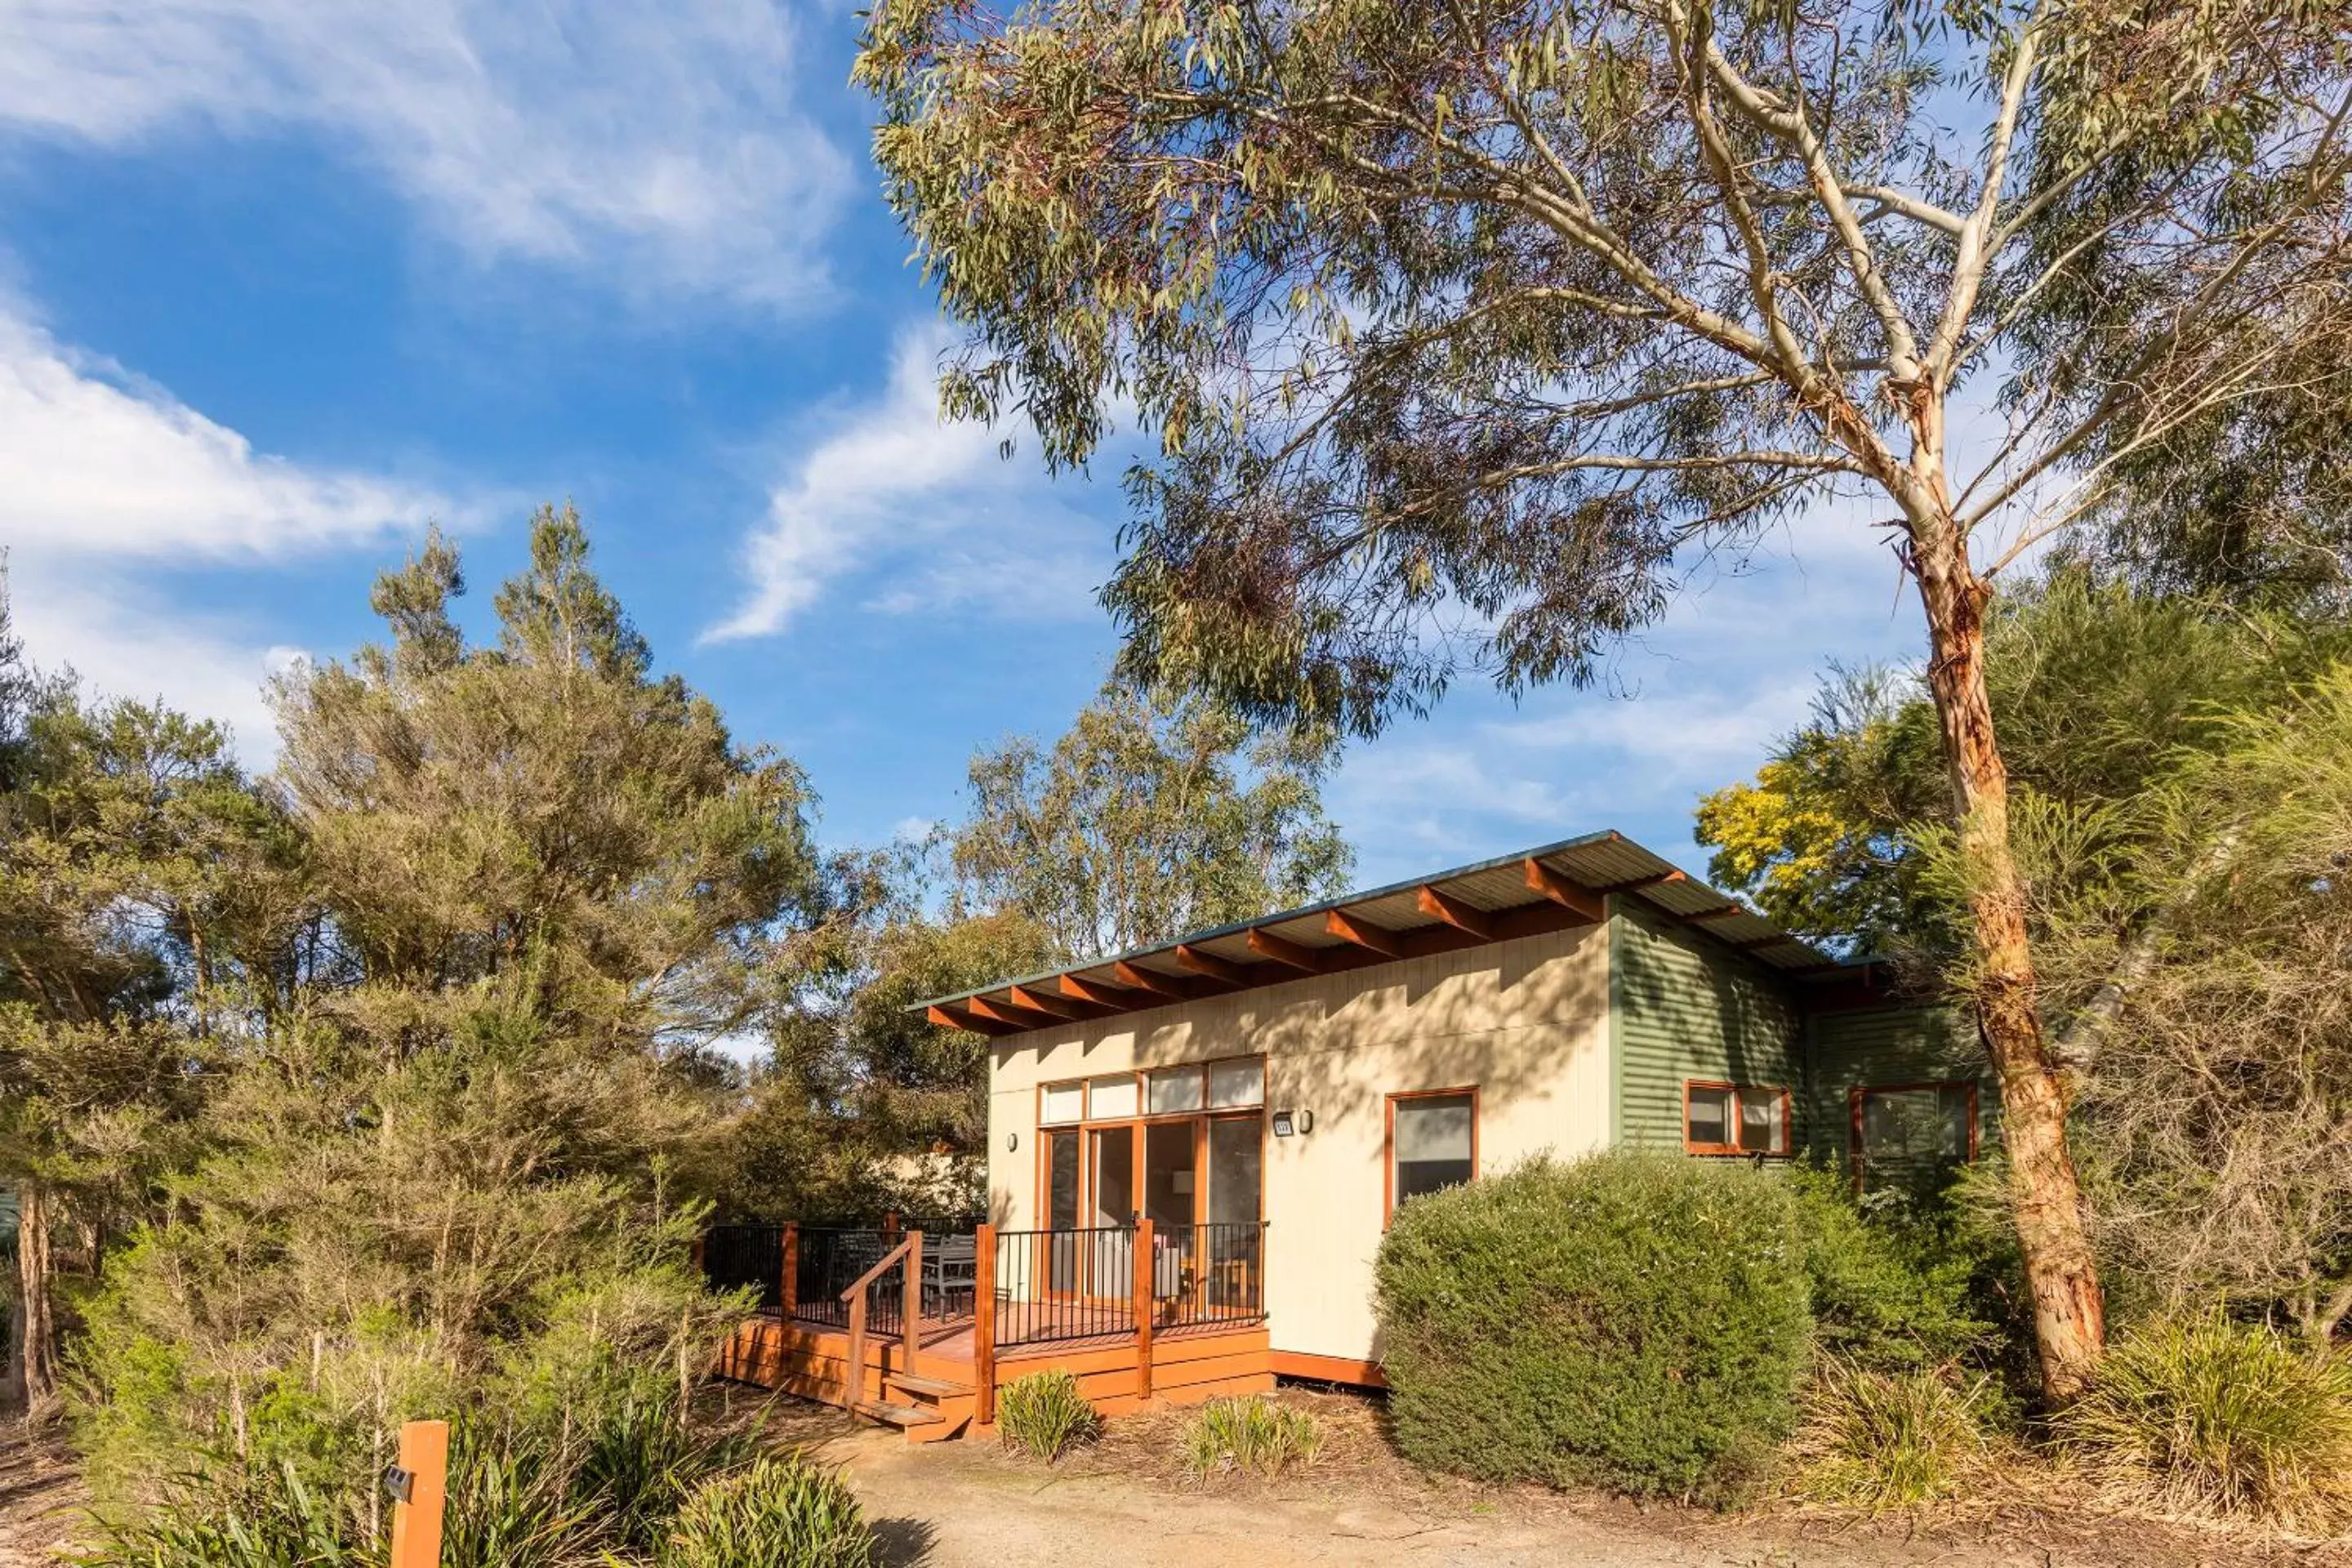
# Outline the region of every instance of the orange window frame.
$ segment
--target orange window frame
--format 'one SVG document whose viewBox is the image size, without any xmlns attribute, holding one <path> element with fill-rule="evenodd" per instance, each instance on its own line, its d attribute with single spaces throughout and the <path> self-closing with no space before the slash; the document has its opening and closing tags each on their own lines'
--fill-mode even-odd
<svg viewBox="0 0 2352 1568">
<path fill-rule="evenodd" d="M 1262 1173 L 1271 1122 L 1265 1096 L 1269 1080 L 1268 1058 L 1261 1052 L 1186 1062 L 1160 1063 L 1155 1067 L 1040 1081 L 1034 1088 L 1033 1110 L 1035 1208 L 1041 1229 L 1047 1228 L 1050 1134 L 1066 1131 L 1078 1134 L 1079 1160 L 1078 1216 L 1083 1229 L 1090 1224 L 1094 1203 L 1090 1132 L 1124 1128 L 1134 1139 L 1134 1167 L 1139 1181 L 1144 1161 L 1143 1128 L 1155 1123 L 1194 1122 L 1194 1164 L 1196 1172 L 1206 1171 L 1209 1121 L 1255 1117 L 1259 1122 Z M 1180 1067 L 1198 1067 L 1202 1078 L 1202 1106 L 1197 1110 L 1153 1114 L 1141 1113 L 1148 1103 L 1145 1079 L 1148 1072 Z M 1259 1070 L 1257 1104 L 1218 1108 L 1211 1104 L 1213 1068 L 1235 1062 L 1255 1062 Z M 1094 1080 L 1125 1076 L 1135 1079 L 1138 1115 L 1097 1119 L 1091 1116 L 1090 1085 Z M 1081 1090 L 1080 1119 L 1046 1123 L 1042 1116 L 1045 1090 L 1076 1086 Z M 1195 1178 L 1193 1199 L 1194 1224 L 1205 1223 L 1208 1183 Z M 1265 1188 L 1260 1178 L 1259 1221 L 1265 1221 Z"/>
<path fill-rule="evenodd" d="M 1954 1090 L 1962 1090 L 1967 1094 L 1968 1114 L 1966 1163 L 1973 1163 L 1979 1155 L 1980 1135 L 1979 1083 L 1974 1079 L 1889 1084 L 1853 1085 L 1849 1090 L 1849 1163 L 1854 1184 L 1859 1191 L 1864 1179 L 1864 1123 L 1866 1097 L 1875 1094 Z"/>
<path fill-rule="evenodd" d="M 1725 1080 L 1685 1079 L 1683 1085 L 1681 1133 L 1685 1152 L 1698 1157 L 1759 1157 L 1780 1159 L 1794 1157 L 1793 1093 L 1788 1087 L 1765 1084 L 1744 1084 Z M 1780 1126 L 1782 1147 L 1769 1151 L 1744 1150 L 1738 1142 L 1742 1100 L 1750 1095 L 1772 1095 L 1780 1100 Z M 1690 1134 L 1690 1114 L 1693 1093 L 1699 1090 L 1729 1092 L 1732 1103 L 1726 1125 L 1732 1141 L 1718 1144 L 1695 1142 Z"/>
<path fill-rule="evenodd" d="M 1382 1163 L 1383 1180 L 1383 1230 L 1392 1219 L 1395 1207 L 1395 1119 L 1398 1103 L 1416 1100 L 1468 1097 L 1471 1111 L 1470 1179 L 1475 1183 L 1481 1172 L 1481 1087 L 1474 1084 L 1436 1089 L 1392 1092 L 1385 1098 Z"/>
</svg>

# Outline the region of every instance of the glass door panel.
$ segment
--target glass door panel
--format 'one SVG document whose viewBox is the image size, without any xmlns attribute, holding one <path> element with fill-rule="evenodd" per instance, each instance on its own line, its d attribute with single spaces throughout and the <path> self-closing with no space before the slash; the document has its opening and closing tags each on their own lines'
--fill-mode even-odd
<svg viewBox="0 0 2352 1568">
<path fill-rule="evenodd" d="M 1193 1222 L 1197 1179 L 1195 1166 L 1196 1121 L 1189 1121 L 1147 1124 L 1144 1131 L 1144 1214 L 1158 1226 L 1188 1226 Z"/>
<path fill-rule="evenodd" d="M 1073 1291 L 1077 1288 L 1078 1251 L 1075 1231 L 1079 1220 L 1079 1133 L 1076 1130 L 1046 1133 L 1047 1197 L 1045 1218 L 1050 1231 L 1047 1289 L 1056 1291 Z"/>
<path fill-rule="evenodd" d="M 1088 1289 L 1095 1296 L 1124 1296 L 1132 1291 L 1131 1231 L 1123 1235 L 1111 1227 L 1131 1226 L 1136 1216 L 1135 1127 L 1129 1124 L 1089 1131 L 1090 1170 L 1088 1226 L 1095 1227 L 1089 1247 Z"/>
<path fill-rule="evenodd" d="M 1198 1265 L 1205 1303 L 1211 1308 L 1241 1307 L 1255 1300 L 1255 1283 L 1261 1266 L 1263 1121 L 1262 1116 L 1213 1119 L 1207 1128 L 1209 1188 L 1205 1213 L 1210 1223 Z"/>
</svg>

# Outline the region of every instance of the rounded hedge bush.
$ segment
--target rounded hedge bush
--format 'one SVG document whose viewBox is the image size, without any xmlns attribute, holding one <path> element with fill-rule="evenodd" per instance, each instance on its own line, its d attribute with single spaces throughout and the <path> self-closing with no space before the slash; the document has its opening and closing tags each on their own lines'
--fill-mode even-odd
<svg viewBox="0 0 2352 1568">
<path fill-rule="evenodd" d="M 1796 1424 L 1797 1398 L 1809 1359 L 1811 1321 L 1805 1247 L 1791 1194 L 1771 1172 L 1664 1153 L 1612 1152 L 1570 1163 L 1538 1159 L 1503 1175 L 1413 1200 L 1399 1208 L 1379 1254 L 1376 1290 L 1398 1445 L 1416 1462 L 1484 1479 L 1533 1479 L 1724 1504 L 1749 1494 Z"/>
<path fill-rule="evenodd" d="M 701 1484 L 677 1515 L 661 1558 L 662 1568 L 872 1568 L 877 1545 L 856 1497 L 835 1472 L 795 1455 L 762 1458 L 740 1469 Z"/>
</svg>

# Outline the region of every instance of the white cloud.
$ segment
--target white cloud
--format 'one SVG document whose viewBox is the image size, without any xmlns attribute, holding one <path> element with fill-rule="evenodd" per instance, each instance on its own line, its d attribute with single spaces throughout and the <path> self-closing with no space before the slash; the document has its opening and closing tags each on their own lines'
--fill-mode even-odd
<svg viewBox="0 0 2352 1568">
<path fill-rule="evenodd" d="M 0 547 L 5 550 L 12 616 L 36 664 L 50 668 L 69 664 L 94 690 L 117 698 L 152 700 L 230 724 L 239 752 L 250 765 L 266 766 L 275 751 L 275 727 L 262 695 L 266 679 L 305 654 L 251 625 L 197 610 L 142 577 L 158 567 L 228 562 L 258 571 L 416 531 L 431 516 L 463 522 L 480 510 L 423 488 L 372 475 L 315 467 L 255 451 L 249 440 L 121 368 L 79 353 L 0 302 Z"/>
<path fill-rule="evenodd" d="M 436 227 L 472 257 L 607 266 L 645 294 L 683 288 L 772 306 L 804 305 L 826 290 L 820 245 L 851 184 L 849 162 L 794 101 L 796 40 L 784 11 L 765 0 L 699 0 L 690 5 L 633 5 L 572 0 L 515 5 L 483 0 L 194 0 L 121 7 L 62 0 L 0 6 L 0 121 L 25 132 L 118 147 L 138 146 L 202 123 L 234 137 L 308 126 L 342 143 L 431 216 Z"/>
<path fill-rule="evenodd" d="M 936 613 L 950 605 L 977 601 L 1032 616 L 1092 615 L 1091 591 L 1107 570 L 1109 529 L 1076 504 L 1091 494 L 1082 480 L 1054 487 L 1032 462 L 1005 462 L 998 453 L 1000 433 L 976 424 L 950 424 L 939 415 L 935 378 L 943 336 L 925 330 L 903 334 L 895 350 L 889 383 L 877 401 L 850 412 L 795 460 L 771 491 L 767 517 L 746 542 L 742 557 L 750 591 L 737 609 L 704 635 L 709 643 L 780 633 L 836 583 L 887 570 L 861 600 L 866 608 L 883 614 Z"/>
<path fill-rule="evenodd" d="M 251 767 L 267 767 L 277 751 L 274 721 L 263 695 L 267 680 L 306 654 L 252 636 L 243 626 L 194 613 L 114 579 L 91 586 L 80 568 L 38 557 L 12 559 L 8 574 L 13 622 L 35 664 L 48 670 L 69 665 L 92 691 L 108 698 L 160 701 L 194 716 L 220 721 L 229 728 L 237 754 Z"/>
<path fill-rule="evenodd" d="M 196 558 L 261 556 L 360 542 L 456 510 L 450 501 L 424 489 L 363 474 L 314 469 L 255 452 L 246 438 L 108 363 L 81 356 L 23 318 L 0 310 L 0 541 L 23 553 Z"/>
</svg>

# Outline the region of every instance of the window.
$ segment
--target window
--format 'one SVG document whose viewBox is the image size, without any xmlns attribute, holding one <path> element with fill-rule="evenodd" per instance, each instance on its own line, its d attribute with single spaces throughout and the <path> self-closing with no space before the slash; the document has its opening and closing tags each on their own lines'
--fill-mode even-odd
<svg viewBox="0 0 2352 1568">
<path fill-rule="evenodd" d="M 1146 1076 L 1146 1111 L 1150 1115 L 1176 1114 L 1198 1111 L 1202 1106 L 1202 1068 L 1195 1066 L 1177 1068 L 1155 1070 Z"/>
<path fill-rule="evenodd" d="M 1974 1157 L 1977 1140 L 1976 1087 L 1972 1082 L 1859 1087 L 1853 1090 L 1851 1148 L 1857 1178 L 1885 1185 L 1940 1185 L 1955 1166 Z"/>
<path fill-rule="evenodd" d="M 1265 1064 L 1263 1058 L 1249 1058 L 1213 1063 L 1210 1068 L 1211 1107 L 1219 1110 L 1258 1107 L 1264 1103 Z"/>
<path fill-rule="evenodd" d="M 1473 1089 L 1391 1096 L 1389 1102 L 1390 1129 L 1389 1209 L 1407 1199 L 1470 1182 L 1476 1174 L 1476 1091 Z"/>
<path fill-rule="evenodd" d="M 1047 1124 L 1073 1123 L 1082 1119 L 1084 1086 L 1078 1083 L 1047 1084 L 1043 1089 L 1040 1110 L 1041 1122 Z"/>
<path fill-rule="evenodd" d="M 1138 1082 L 1133 1073 L 1091 1079 L 1087 1085 L 1087 1118 L 1091 1121 L 1131 1118 L 1136 1114 L 1139 1103 Z"/>
<path fill-rule="evenodd" d="M 1685 1139 L 1686 1152 L 1696 1154 L 1785 1156 L 1791 1152 L 1791 1124 L 1790 1091 L 1781 1087 L 1693 1082 L 1685 1086 Z"/>
</svg>

